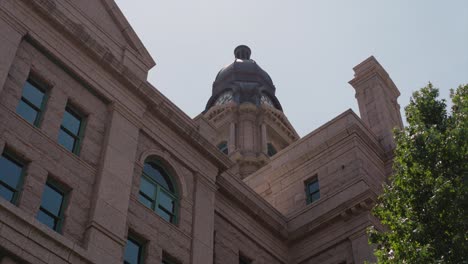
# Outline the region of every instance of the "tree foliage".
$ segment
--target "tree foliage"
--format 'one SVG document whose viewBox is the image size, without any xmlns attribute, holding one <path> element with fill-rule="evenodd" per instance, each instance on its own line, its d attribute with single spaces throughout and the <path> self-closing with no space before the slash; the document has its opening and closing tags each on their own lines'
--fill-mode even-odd
<svg viewBox="0 0 468 264">
<path fill-rule="evenodd" d="M 394 172 L 372 213 L 381 220 L 386 230 L 378 230 L 374 227 L 370 232 L 370 242 L 378 245 L 375 253 L 379 263 L 468 263 L 468 97 L 468 85 L 460 86 L 455 91 L 451 90 L 451 97 L 453 104 L 448 114 L 445 100 L 438 99 L 439 91 L 430 84 L 414 93 L 409 104 L 405 109 L 408 126 L 401 131 L 395 131 L 396 145 L 394 164 Z"/>
</svg>

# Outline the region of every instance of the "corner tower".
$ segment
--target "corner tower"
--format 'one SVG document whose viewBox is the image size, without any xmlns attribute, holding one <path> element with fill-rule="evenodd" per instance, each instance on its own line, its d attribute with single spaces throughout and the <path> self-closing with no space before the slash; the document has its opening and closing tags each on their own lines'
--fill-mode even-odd
<svg viewBox="0 0 468 264">
<path fill-rule="evenodd" d="M 299 138 L 297 133 L 284 114 L 280 103 L 275 94 L 276 89 L 270 77 L 255 61 L 250 58 L 251 54 L 250 48 L 244 45 L 240 45 L 234 50 L 235 60 L 230 64 L 219 71 L 213 84 L 212 94 L 203 113 L 204 117 L 209 120 L 215 129 L 215 145 L 239 165 L 239 173 L 242 179 L 269 162 L 270 158 Z"/>
</svg>

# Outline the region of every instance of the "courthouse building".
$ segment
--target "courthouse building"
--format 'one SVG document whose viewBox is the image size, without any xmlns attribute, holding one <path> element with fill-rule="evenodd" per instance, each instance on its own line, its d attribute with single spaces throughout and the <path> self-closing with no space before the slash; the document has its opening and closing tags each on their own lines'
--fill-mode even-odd
<svg viewBox="0 0 468 264">
<path fill-rule="evenodd" d="M 356 65 L 350 85 L 355 89 L 361 116 L 348 110 L 301 138 L 285 116 L 272 79 L 255 61 L 255 52 L 242 45 L 234 49 L 233 62 L 219 71 L 213 83 L 212 96 L 196 118 L 190 118 L 147 81 L 147 74 L 155 63 L 113 0 L 1 0 L 0 8 L 0 264 L 22 263 L 41 264 L 47 263 L 212 264 L 307 264 L 312 263 L 359 264 L 372 259 L 372 247 L 368 245 L 366 231 L 369 226 L 381 227 L 370 211 L 381 189 L 381 184 L 391 173 L 393 142 L 392 129 L 402 125 L 397 99 L 400 93 L 387 73 L 373 56 Z"/>
</svg>

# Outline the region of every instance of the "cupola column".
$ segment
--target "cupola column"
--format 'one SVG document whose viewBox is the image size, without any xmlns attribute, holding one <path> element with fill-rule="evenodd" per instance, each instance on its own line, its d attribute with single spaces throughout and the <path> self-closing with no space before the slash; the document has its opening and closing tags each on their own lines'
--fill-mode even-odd
<svg viewBox="0 0 468 264">
<path fill-rule="evenodd" d="M 229 154 L 235 151 L 236 151 L 236 123 L 232 122 L 231 124 L 230 122 L 229 131 L 228 148 L 228 150 Z"/>
<path fill-rule="evenodd" d="M 267 146 L 268 141 L 267 136 L 267 128 L 265 123 L 262 123 L 261 128 L 261 150 L 266 156 L 268 151 Z"/>
</svg>

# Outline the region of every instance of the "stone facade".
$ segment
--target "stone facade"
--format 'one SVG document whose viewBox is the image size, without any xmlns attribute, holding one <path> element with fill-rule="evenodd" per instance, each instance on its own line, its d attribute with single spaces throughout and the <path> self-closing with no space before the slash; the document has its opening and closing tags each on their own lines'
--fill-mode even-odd
<svg viewBox="0 0 468 264">
<path fill-rule="evenodd" d="M 361 117 L 348 110 L 301 139 L 281 110 L 271 78 L 250 59 L 251 50 L 243 46 L 236 51 L 239 62 L 230 69 L 223 69 L 215 83 L 212 97 L 203 113 L 192 120 L 146 80 L 148 72 L 155 64 L 113 0 L 78 1 L 66 0 L 0 0 L 0 153 L 12 153 L 24 166 L 17 199 L 13 203 L 0 196 L 0 263 L 123 263 L 128 237 L 137 238 L 142 247 L 141 263 L 161 263 L 162 259 L 175 263 L 212 264 L 235 264 L 242 258 L 255 264 L 358 263 L 373 259 L 365 230 L 370 225 L 380 225 L 369 213 L 381 188 L 381 184 L 391 173 L 393 142 L 391 129 L 402 127 L 397 98 L 400 93 L 381 65 L 372 57 L 355 67 L 355 77 L 350 83 L 355 89 Z M 141 202 L 142 176 L 149 158 L 154 159 L 171 175 L 177 193 L 174 212 L 178 220 L 169 221 Z M 56 182 L 66 193 L 61 228 L 58 233 L 37 219 L 45 187 L 48 181 Z M 44 86 L 46 96 L 40 122 L 32 125 L 17 112 L 26 81 L 32 79 Z M 85 121 L 80 139 L 80 152 L 74 154 L 57 142 L 68 104 L 78 110 Z M 305 190 L 311 181 L 318 181 L 319 199 L 311 201 Z M 232 100 L 216 103 L 219 96 L 228 90 L 237 92 Z M 217 149 L 217 143 L 226 143 L 226 155 Z M 0 180 L 10 176 L 0 168 Z"/>
</svg>

